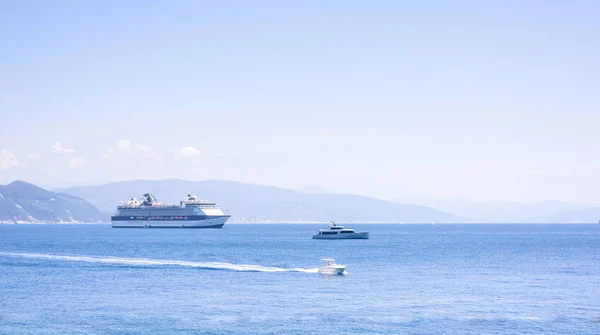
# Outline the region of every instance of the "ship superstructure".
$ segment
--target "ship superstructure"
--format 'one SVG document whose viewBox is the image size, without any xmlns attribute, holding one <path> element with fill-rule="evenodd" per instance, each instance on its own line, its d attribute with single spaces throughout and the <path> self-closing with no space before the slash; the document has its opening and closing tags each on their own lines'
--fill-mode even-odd
<svg viewBox="0 0 600 335">
<path fill-rule="evenodd" d="M 202 200 L 199 200 L 194 194 L 188 194 L 187 198 L 178 204 L 168 205 L 158 202 L 152 194 L 147 193 L 143 195 L 143 199 L 141 202 L 134 198 L 118 206 L 115 215 L 111 216 L 112 227 L 117 228 L 221 228 L 230 217 L 230 215 L 224 213 L 215 203 Z"/>
</svg>

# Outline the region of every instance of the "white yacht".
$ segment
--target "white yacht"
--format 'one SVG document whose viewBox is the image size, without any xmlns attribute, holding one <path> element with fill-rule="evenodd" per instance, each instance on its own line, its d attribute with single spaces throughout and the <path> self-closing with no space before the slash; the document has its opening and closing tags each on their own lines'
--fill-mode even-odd
<svg viewBox="0 0 600 335">
<path fill-rule="evenodd" d="M 328 229 L 321 229 L 313 235 L 312 239 L 369 239 L 369 232 L 357 232 L 353 229 L 343 227 L 335 224 L 332 220 Z"/>
<path fill-rule="evenodd" d="M 326 258 L 325 259 L 321 259 L 322 261 L 326 261 L 327 265 L 318 268 L 318 272 L 322 274 L 331 275 L 341 275 L 345 273 L 346 267 L 345 265 L 341 265 L 337 264 L 336 263 L 334 259 Z"/>
</svg>

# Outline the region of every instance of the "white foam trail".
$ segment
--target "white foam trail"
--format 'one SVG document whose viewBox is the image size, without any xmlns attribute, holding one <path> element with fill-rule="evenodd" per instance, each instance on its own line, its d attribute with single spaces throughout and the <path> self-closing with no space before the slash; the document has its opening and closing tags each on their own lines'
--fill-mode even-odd
<svg viewBox="0 0 600 335">
<path fill-rule="evenodd" d="M 318 272 L 317 268 L 312 269 L 298 268 L 287 269 L 276 267 L 268 267 L 257 265 L 237 264 L 218 262 L 196 262 L 177 260 L 165 260 L 138 258 L 99 257 L 85 256 L 70 256 L 46 254 L 26 253 L 14 253 L 0 252 L 0 255 L 33 259 L 40 259 L 66 261 L 125 265 L 134 266 L 164 266 L 168 265 L 206 269 L 227 270 L 234 271 L 257 272 L 291 272 L 314 273 Z"/>
</svg>

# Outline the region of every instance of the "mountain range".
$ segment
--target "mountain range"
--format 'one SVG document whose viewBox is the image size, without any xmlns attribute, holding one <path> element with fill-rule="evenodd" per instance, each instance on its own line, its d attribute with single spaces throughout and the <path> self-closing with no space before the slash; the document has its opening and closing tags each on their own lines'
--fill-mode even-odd
<svg viewBox="0 0 600 335">
<path fill-rule="evenodd" d="M 425 223 L 434 222 L 513 223 L 523 222 L 544 223 L 591 223 L 600 221 L 600 207 L 552 200 L 529 204 L 510 202 L 473 202 L 458 200 L 419 201 L 421 205 L 406 204 L 356 195 L 334 194 L 316 187 L 296 191 L 277 187 L 220 180 L 192 181 L 170 179 L 166 180 L 139 180 L 118 182 L 101 185 L 71 187 L 49 191 L 22 181 L 16 181 L 6 185 L 0 185 L 0 223 L 23 222 L 109 222 L 118 204 L 133 197 L 140 197 L 145 193 L 153 193 L 159 201 L 166 203 L 177 203 L 189 193 L 194 193 L 206 200 L 214 201 L 226 212 L 232 215 L 230 222 L 325 222 L 332 220 L 343 222 L 390 222 Z"/>
<path fill-rule="evenodd" d="M 471 201 L 466 199 L 454 198 L 428 198 L 406 197 L 397 201 L 402 201 L 410 203 L 415 203 L 435 208 L 466 218 L 471 222 L 504 223 L 541 223 L 546 222 L 550 223 L 563 222 L 598 222 L 600 219 L 600 207 L 592 205 L 572 202 L 567 202 L 555 200 L 548 200 L 532 203 L 526 203 L 511 201 Z"/>
<path fill-rule="evenodd" d="M 209 180 L 196 182 L 174 179 L 167 180 L 141 180 L 118 182 L 102 185 L 65 188 L 57 191 L 86 199 L 107 214 L 114 212 L 119 202 L 135 197 L 140 197 L 145 193 L 151 193 L 162 203 L 177 203 L 189 193 L 197 194 L 199 198 L 216 202 L 225 212 L 232 215 L 231 222 L 325 222 L 332 220 L 343 222 L 457 222 L 464 220 L 454 215 L 432 208 L 423 206 L 404 204 L 355 195 L 335 194 L 313 194 L 275 187 L 220 180 Z"/>
<path fill-rule="evenodd" d="M 589 207 L 589 208 L 567 211 L 541 217 L 536 218 L 530 222 L 558 223 L 600 223 L 600 207 Z"/>
<path fill-rule="evenodd" d="M 61 193 L 57 193 L 45 190 L 32 184 L 21 181 L 15 181 L 7 185 L 0 185 L 0 222 L 15 222 L 19 223 L 23 222 L 32 223 L 40 222 L 49 223 L 59 223 L 98 222 L 106 220 L 106 216 L 101 213 L 95 206 L 84 200 L 75 196 Z"/>
</svg>

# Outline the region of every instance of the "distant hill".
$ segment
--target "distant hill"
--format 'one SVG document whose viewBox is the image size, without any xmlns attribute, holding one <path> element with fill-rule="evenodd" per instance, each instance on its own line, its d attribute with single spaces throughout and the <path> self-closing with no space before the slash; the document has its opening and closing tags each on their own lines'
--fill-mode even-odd
<svg viewBox="0 0 600 335">
<path fill-rule="evenodd" d="M 463 199 L 413 199 L 411 202 L 440 209 L 444 211 L 453 213 L 462 217 L 470 218 L 470 222 L 493 223 L 532 223 L 551 222 L 552 217 L 561 213 L 589 209 L 587 208 L 594 207 L 586 204 L 549 200 L 533 203 L 524 203 L 505 201 L 476 202 Z M 575 216 L 573 221 L 574 222 L 581 221 Z M 562 221 L 567 223 L 572 221 Z"/>
<path fill-rule="evenodd" d="M 536 218 L 534 222 L 564 223 L 568 222 L 571 223 L 598 223 L 600 220 L 600 207 L 593 207 L 584 209 L 572 210 L 563 212 L 547 216 Z"/>
<path fill-rule="evenodd" d="M 71 195 L 51 192 L 22 181 L 16 181 L 6 185 L 0 185 L 0 222 L 8 223 L 13 222 L 43 222 L 47 223 L 66 222 L 94 222 L 107 221 L 108 217 L 102 214 L 95 206 L 80 198 Z"/>
<path fill-rule="evenodd" d="M 322 222 L 330 220 L 345 222 L 460 222 L 459 218 L 451 214 L 428 207 L 396 203 L 362 196 L 335 194 L 309 194 L 271 186 L 256 185 L 230 181 L 212 180 L 194 182 L 175 179 L 168 180 L 140 180 L 119 182 L 95 186 L 85 186 L 66 188 L 57 191 L 83 198 L 95 205 L 102 211 L 106 213 L 114 212 L 119 202 L 135 197 L 139 198 L 145 193 L 152 193 L 160 202 L 177 203 L 189 193 L 195 193 L 199 198 L 216 202 L 223 210 L 232 215 L 231 222 Z"/>
</svg>

